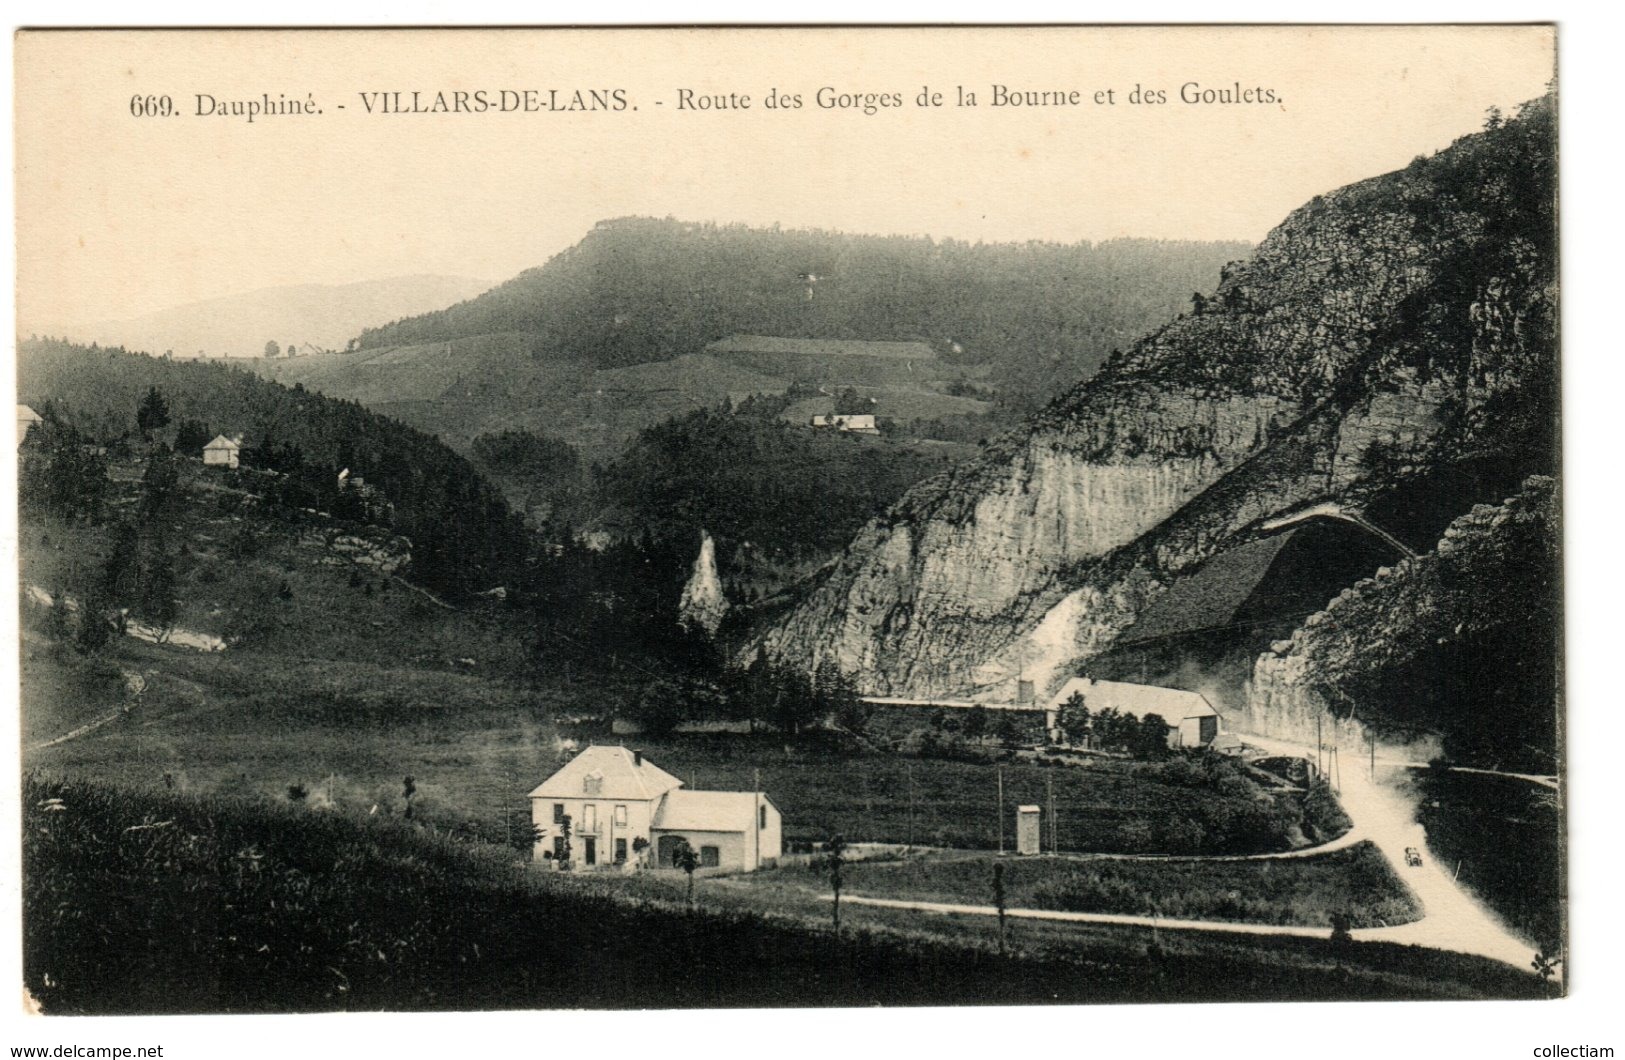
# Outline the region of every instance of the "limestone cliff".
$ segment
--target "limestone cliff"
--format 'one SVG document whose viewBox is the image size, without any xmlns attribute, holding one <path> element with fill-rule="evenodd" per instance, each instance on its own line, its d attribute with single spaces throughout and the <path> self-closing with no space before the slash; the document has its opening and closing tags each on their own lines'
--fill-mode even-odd
<svg viewBox="0 0 1625 1060">
<path fill-rule="evenodd" d="M 1378 503 L 1444 467 L 1470 467 L 1456 511 L 1551 464 L 1555 302 L 1551 112 L 1545 100 L 1525 106 L 1521 115 L 1408 167 L 1317 198 L 1288 217 L 1246 262 L 1227 266 L 1213 295 L 1194 299 L 1193 310 L 1109 361 L 1101 371 L 1018 430 L 988 446 L 981 459 L 915 488 L 884 517 L 871 523 L 799 605 L 745 649 L 811 670 L 832 662 L 870 692 L 918 694 L 983 691 L 1018 674 L 1050 684 L 1079 660 L 1105 649 L 1172 580 L 1218 551 L 1259 533 L 1259 522 L 1304 504 L 1332 499 L 1354 506 Z"/>
</svg>

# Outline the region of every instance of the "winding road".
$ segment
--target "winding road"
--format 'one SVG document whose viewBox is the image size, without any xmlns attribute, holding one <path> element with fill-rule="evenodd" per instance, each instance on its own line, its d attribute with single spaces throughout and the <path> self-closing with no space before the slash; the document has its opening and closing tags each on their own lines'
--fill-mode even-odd
<svg viewBox="0 0 1625 1060">
<path fill-rule="evenodd" d="M 1355 940 L 1407 944 L 1487 957 L 1527 971 L 1537 947 L 1513 934 L 1459 884 L 1444 866 L 1425 855 L 1420 866 L 1406 865 L 1405 848 L 1427 851 L 1425 829 L 1416 821 L 1414 804 L 1398 791 L 1359 769 L 1342 774 L 1341 802 L 1353 825 L 1344 835 L 1324 845 L 1283 853 L 1233 856 L 1133 857 L 1137 860 L 1202 861 L 1267 860 L 1316 856 L 1369 840 L 1375 845 L 1421 906 L 1421 918 L 1404 925 L 1352 930 Z M 1153 916 L 1007 908 L 1006 916 L 1025 919 L 1140 926 L 1160 929 L 1327 938 L 1328 928 L 1219 921 L 1171 919 Z M 849 894 L 841 900 L 855 904 L 943 914 L 997 916 L 996 907 L 867 897 Z M 1277 755 L 1313 756 L 1313 748 L 1245 733 L 1243 741 Z M 1414 763 L 1377 761 L 1378 767 L 1412 769 Z M 1552 778 L 1532 776 L 1520 778 L 1545 786 L 1556 786 Z M 1113 855 L 1072 856 L 1078 860 L 1099 860 Z"/>
</svg>

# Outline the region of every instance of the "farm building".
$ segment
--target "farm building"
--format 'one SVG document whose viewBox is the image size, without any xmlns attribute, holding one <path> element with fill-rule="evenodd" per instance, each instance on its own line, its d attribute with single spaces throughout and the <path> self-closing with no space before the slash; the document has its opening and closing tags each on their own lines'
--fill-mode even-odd
<svg viewBox="0 0 1625 1060">
<path fill-rule="evenodd" d="M 810 425 L 816 429 L 835 429 L 842 432 L 865 434 L 880 434 L 875 415 L 869 414 L 830 414 L 813 416 Z"/>
<path fill-rule="evenodd" d="M 219 434 L 203 448 L 203 460 L 205 465 L 235 468 L 239 466 L 240 442 Z"/>
<path fill-rule="evenodd" d="M 569 859 L 585 868 L 615 867 L 647 861 L 669 868 L 684 839 L 700 858 L 700 867 L 749 872 L 777 861 L 782 849 L 782 815 L 763 792 L 688 791 L 679 780 L 623 746 L 589 746 L 530 793 L 537 842 L 535 854 L 538 861 Z"/>
<path fill-rule="evenodd" d="M 31 428 L 42 421 L 42 417 L 30 407 L 19 403 L 16 407 L 17 425 L 17 443 L 20 447 Z"/>
<path fill-rule="evenodd" d="M 1046 705 L 1046 725 L 1053 731 L 1057 729 L 1060 709 L 1074 694 L 1082 695 L 1088 709 L 1093 715 L 1109 709 L 1141 719 L 1153 714 L 1160 716 L 1169 725 L 1168 746 L 1175 748 L 1190 748 L 1210 746 L 1222 731 L 1222 717 L 1200 693 L 1158 686 L 1095 680 L 1077 676 L 1064 684 Z"/>
</svg>

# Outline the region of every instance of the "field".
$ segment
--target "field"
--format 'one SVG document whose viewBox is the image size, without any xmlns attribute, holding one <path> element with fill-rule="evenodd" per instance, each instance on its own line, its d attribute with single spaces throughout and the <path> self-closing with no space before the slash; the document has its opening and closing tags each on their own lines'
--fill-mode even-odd
<svg viewBox="0 0 1625 1060">
<path fill-rule="evenodd" d="M 1022 1003 L 1112 1001 L 1537 996 L 1535 978 L 1483 961 L 1409 948 L 1303 939 L 1239 939 L 1121 929 L 1015 929 L 1011 954 L 998 954 L 985 926 L 855 911 L 839 938 L 827 929 L 815 903 L 767 917 L 742 908 L 709 882 L 696 909 L 684 908 L 676 880 L 651 878 L 641 893 L 615 887 L 619 880 L 569 880 L 520 868 L 511 852 L 442 835 L 420 824 L 250 799 L 142 792 L 30 778 L 24 789 L 24 971 L 27 988 L 49 1013 L 146 1013 L 420 1009 Z"/>
<path fill-rule="evenodd" d="M 1080 767 L 1046 767 L 1024 759 L 995 763 L 907 757 L 858 749 L 848 742 L 774 736 L 724 737 L 695 735 L 636 742 L 650 759 L 696 788 L 767 791 L 784 814 L 786 841 L 817 844 L 838 833 L 848 840 L 992 850 L 999 847 L 999 784 L 1002 775 L 1006 844 L 1013 844 L 1014 807 L 1030 803 L 1047 807 L 1053 794 L 1059 849 L 1111 853 L 1252 853 L 1291 849 L 1335 837 L 1330 823 L 1305 806 L 1302 793 L 1279 791 L 1269 795 L 1241 771 L 1216 762 L 1212 772 L 1102 757 Z"/>
<path fill-rule="evenodd" d="M 990 409 L 989 402 L 949 396 L 941 390 L 951 380 L 986 375 L 984 370 L 928 361 L 917 370 L 872 358 L 833 358 L 833 365 L 695 351 L 659 361 L 604 369 L 554 353 L 535 356 L 535 336 L 522 333 L 493 333 L 440 342 L 289 359 L 243 360 L 242 366 L 290 387 L 298 384 L 328 396 L 351 400 L 435 434 L 463 453 L 480 434 L 519 428 L 560 438 L 581 450 L 585 464 L 609 461 L 642 429 L 671 417 L 756 394 L 782 394 L 796 381 L 860 387 L 860 392 L 880 399 L 877 414 L 905 421 L 918 417 L 975 416 Z M 831 398 L 805 405 L 829 412 Z M 812 413 L 796 407 L 796 422 L 805 423 Z"/>
<path fill-rule="evenodd" d="M 1334 914 L 1347 914 L 1352 928 L 1384 926 L 1411 921 L 1418 915 L 1414 903 L 1372 844 L 1363 844 L 1313 858 L 1253 861 L 1150 861 L 1061 858 L 1012 858 L 1004 860 L 1007 906 L 1017 908 L 1157 916 L 1168 918 L 1332 927 Z M 844 893 L 953 904 L 992 905 L 992 858 L 954 853 L 852 862 L 844 871 Z M 818 859 L 808 864 L 788 865 L 748 879 L 750 888 L 828 891 L 828 868 Z"/>
</svg>

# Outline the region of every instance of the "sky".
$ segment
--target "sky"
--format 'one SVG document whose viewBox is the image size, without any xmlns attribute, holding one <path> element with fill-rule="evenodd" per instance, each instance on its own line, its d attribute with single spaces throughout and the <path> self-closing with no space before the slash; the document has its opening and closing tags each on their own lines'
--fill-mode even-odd
<svg viewBox="0 0 1625 1060">
<path fill-rule="evenodd" d="M 337 284 L 420 272 L 503 280 L 576 243 L 598 220 L 628 214 L 980 240 L 1097 240 L 1122 236 L 1255 241 L 1312 195 L 1401 166 L 1479 127 L 1489 106 L 1508 108 L 1541 93 L 1553 74 L 1552 36 L 1546 27 L 1013 29 L 221 32 L 21 33 L 16 49 L 18 330 L 56 333 L 77 322 L 118 319 L 220 295 L 299 283 Z M 438 92 L 535 92 L 538 105 L 589 89 L 622 91 L 625 109 L 576 113 L 367 114 L 368 93 L 417 91 L 426 107 Z M 296 99 L 323 112 L 256 118 L 198 114 L 200 95 L 219 101 Z M 1179 86 L 1193 82 L 1205 88 L 1274 92 L 1274 102 L 1183 104 Z M 1079 94 L 1077 104 L 993 107 L 992 87 Z M 821 107 L 817 93 L 891 95 L 902 107 Z M 684 109 L 682 89 L 699 96 L 752 97 L 750 109 Z M 173 117 L 132 116 L 133 97 L 171 97 Z M 767 108 L 769 90 L 801 96 L 801 109 Z M 1129 102 L 1135 85 L 1167 93 L 1162 105 Z M 977 108 L 956 106 L 958 85 L 978 94 Z M 916 106 L 924 89 L 942 93 L 942 106 Z"/>
</svg>

